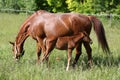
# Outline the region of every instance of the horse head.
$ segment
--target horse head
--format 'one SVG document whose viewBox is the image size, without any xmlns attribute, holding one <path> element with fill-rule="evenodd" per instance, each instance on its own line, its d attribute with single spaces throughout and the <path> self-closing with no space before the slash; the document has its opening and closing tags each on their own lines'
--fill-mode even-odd
<svg viewBox="0 0 120 80">
<path fill-rule="evenodd" d="M 92 44 L 93 42 L 87 33 L 84 31 L 83 33 L 84 35 L 83 40 L 84 42 L 88 42 L 88 43 Z"/>
<path fill-rule="evenodd" d="M 13 58 L 16 60 L 21 59 L 19 58 L 23 56 L 25 51 L 24 51 L 22 47 L 16 44 L 16 41 L 15 43 L 13 42 L 8 42 L 12 45 L 12 49 L 14 56 Z"/>
</svg>

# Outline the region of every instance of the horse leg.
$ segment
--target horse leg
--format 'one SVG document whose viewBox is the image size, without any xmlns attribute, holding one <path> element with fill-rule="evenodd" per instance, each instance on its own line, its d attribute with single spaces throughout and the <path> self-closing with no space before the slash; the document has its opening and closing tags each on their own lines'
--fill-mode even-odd
<svg viewBox="0 0 120 80">
<path fill-rule="evenodd" d="M 37 58 L 38 58 L 37 62 L 39 65 L 40 60 L 41 50 L 41 46 L 40 48 L 39 43 L 37 43 Z"/>
<path fill-rule="evenodd" d="M 81 46 L 82 48 L 82 43 L 79 43 L 76 47 L 76 54 L 75 58 L 73 62 L 73 66 L 74 68 L 79 58 L 82 53 L 82 49 Z"/>
<path fill-rule="evenodd" d="M 89 44 L 90 43 L 84 42 L 84 46 L 88 55 L 88 64 L 91 68 L 92 64 L 92 50 Z"/>
<path fill-rule="evenodd" d="M 38 63 L 40 62 L 41 49 L 42 49 L 42 53 L 44 53 L 46 49 L 45 48 L 44 44 L 43 43 L 43 39 L 39 38 L 37 38 L 37 51 Z"/>
<path fill-rule="evenodd" d="M 68 49 L 68 60 L 66 70 L 67 72 L 69 69 L 69 68 L 71 60 L 72 53 L 72 49 Z"/>
</svg>

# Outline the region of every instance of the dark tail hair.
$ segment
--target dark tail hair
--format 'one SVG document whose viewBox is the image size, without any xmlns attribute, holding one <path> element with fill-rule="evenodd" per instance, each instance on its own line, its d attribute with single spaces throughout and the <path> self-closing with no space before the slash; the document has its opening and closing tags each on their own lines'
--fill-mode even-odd
<svg viewBox="0 0 120 80">
<path fill-rule="evenodd" d="M 104 30 L 102 22 L 94 16 L 89 16 L 89 19 L 93 22 L 94 28 L 94 30 L 96 33 L 98 41 L 100 44 L 102 48 L 103 52 L 110 53 L 110 51 L 106 38 L 105 34 L 105 30 Z"/>
</svg>

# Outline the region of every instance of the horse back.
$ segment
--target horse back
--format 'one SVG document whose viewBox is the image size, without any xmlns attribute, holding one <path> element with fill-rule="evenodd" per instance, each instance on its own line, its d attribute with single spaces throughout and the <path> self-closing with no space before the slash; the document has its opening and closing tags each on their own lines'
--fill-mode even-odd
<svg viewBox="0 0 120 80">
<path fill-rule="evenodd" d="M 31 27 L 30 31 L 32 35 L 33 33 L 37 35 L 37 36 L 44 37 L 42 38 L 46 37 L 51 38 L 49 37 L 55 38 L 57 39 L 58 37 L 69 36 L 85 30 L 86 32 L 86 28 L 91 26 L 90 23 L 89 18 L 88 18 L 85 16 L 84 16 L 77 14 L 70 13 L 60 14 L 50 13 L 42 11 L 45 13 L 40 14 L 40 13 L 31 20 Z M 91 30 L 87 31 L 90 32 L 90 31 Z"/>
</svg>

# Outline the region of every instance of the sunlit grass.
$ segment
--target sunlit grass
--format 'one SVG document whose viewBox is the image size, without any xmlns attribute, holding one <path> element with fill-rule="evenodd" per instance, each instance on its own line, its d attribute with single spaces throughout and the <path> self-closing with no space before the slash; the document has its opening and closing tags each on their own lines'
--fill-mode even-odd
<svg viewBox="0 0 120 80">
<path fill-rule="evenodd" d="M 66 66 L 67 62 L 67 52 L 54 49 L 51 54 L 50 57 L 50 66 L 48 69 L 45 63 L 43 64 L 37 65 L 36 62 L 37 57 L 36 54 L 36 42 L 31 38 L 29 38 L 26 40 L 24 48 L 25 48 L 25 54 L 21 59 L 19 62 L 14 61 L 12 52 L 11 47 L 11 46 L 8 41 L 14 41 L 18 31 L 19 31 L 20 26 L 23 22 L 27 16 L 23 14 L 18 15 L 12 14 L 10 14 L 0 13 L 0 80 L 119 80 L 120 78 L 120 40 L 119 42 L 120 36 L 120 32 L 119 28 L 118 28 L 120 24 L 118 22 L 111 27 L 107 24 L 109 23 L 108 20 L 104 19 L 101 19 L 104 25 L 108 42 L 112 53 L 112 56 L 108 56 L 104 53 L 102 52 L 101 48 L 98 48 L 98 44 L 95 33 L 92 29 L 92 34 L 90 35 L 93 41 L 93 44 L 91 45 L 92 49 L 93 57 L 93 65 L 91 69 L 87 67 L 87 55 L 84 48 L 81 49 L 83 49 L 83 53 L 81 56 L 75 69 L 74 70 L 71 66 L 69 71 L 65 71 Z M 75 51 L 73 51 L 72 60 L 74 59 L 75 55 Z M 59 59 L 61 60 L 56 60 L 57 57 L 61 58 Z"/>
</svg>

